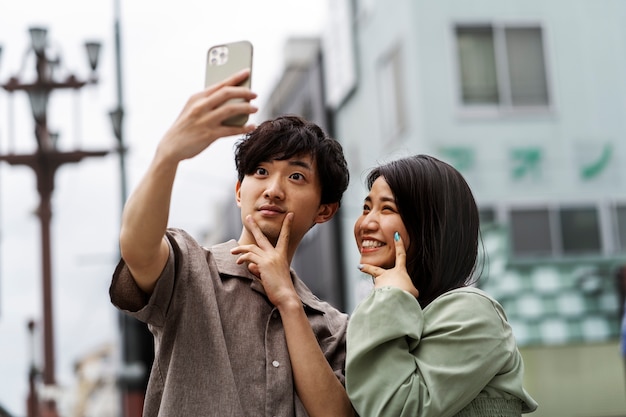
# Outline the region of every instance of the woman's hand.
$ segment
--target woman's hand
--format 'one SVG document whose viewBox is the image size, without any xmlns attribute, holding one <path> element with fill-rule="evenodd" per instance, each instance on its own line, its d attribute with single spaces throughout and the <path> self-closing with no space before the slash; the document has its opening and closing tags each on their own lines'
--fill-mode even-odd
<svg viewBox="0 0 626 417">
<path fill-rule="evenodd" d="M 372 265 L 364 264 L 358 265 L 361 271 L 370 275 L 374 278 L 374 284 L 375 288 L 379 288 L 387 286 L 397 287 L 412 294 L 416 299 L 419 295 L 419 291 L 415 287 L 406 269 L 406 252 L 399 233 L 397 231 L 394 236 L 395 248 L 396 255 L 395 266 L 391 269 L 386 269 Z"/>
</svg>

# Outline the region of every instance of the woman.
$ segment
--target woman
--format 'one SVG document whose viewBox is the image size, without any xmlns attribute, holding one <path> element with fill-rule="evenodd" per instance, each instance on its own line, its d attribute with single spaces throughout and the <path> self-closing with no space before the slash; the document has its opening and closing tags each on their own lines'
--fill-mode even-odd
<svg viewBox="0 0 626 417">
<path fill-rule="evenodd" d="M 485 293 L 470 286 L 477 259 L 479 232 L 478 210 L 470 189 L 460 173 L 447 164 L 425 154 L 394 161 L 373 169 L 367 179 L 369 193 L 365 199 L 362 215 L 355 222 L 354 233 L 361 257 L 359 268 L 374 279 L 374 291 L 353 311 L 347 333 L 346 389 L 357 412 L 361 417 L 444 416 L 516 416 L 536 410 L 537 404 L 522 387 L 523 361 L 501 305 Z"/>
</svg>

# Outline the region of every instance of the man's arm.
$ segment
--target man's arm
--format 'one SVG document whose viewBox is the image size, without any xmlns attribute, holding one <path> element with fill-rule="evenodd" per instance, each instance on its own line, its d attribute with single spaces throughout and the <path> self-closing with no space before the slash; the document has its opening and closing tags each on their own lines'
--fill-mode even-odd
<svg viewBox="0 0 626 417">
<path fill-rule="evenodd" d="M 194 157 L 221 137 L 248 133 L 255 128 L 252 124 L 243 127 L 223 126 L 221 121 L 239 114 L 253 114 L 257 109 L 248 102 L 257 96 L 247 88 L 235 86 L 249 76 L 249 71 L 245 70 L 192 96 L 172 126 L 166 133 L 159 144 L 154 157 L 146 173 L 127 202 L 123 212 L 120 236 L 120 252 L 138 286 L 148 294 L 152 292 L 157 280 L 167 261 L 169 249 L 164 237 L 168 222 L 171 196 L 178 165 L 182 160 Z M 225 102 L 234 98 L 243 98 L 244 102 Z"/>
<path fill-rule="evenodd" d="M 234 254 L 242 254 L 238 259 L 238 263 L 248 262 L 250 271 L 259 276 L 269 299 L 279 311 L 283 325 L 292 368 L 295 388 L 309 416 L 313 417 L 322 416 L 355 416 L 354 411 L 343 386 L 336 376 L 321 349 L 306 315 L 302 302 L 295 289 L 291 278 L 287 254 L 290 228 L 294 213 L 287 213 L 275 249 L 250 216 L 246 219 L 247 227 L 254 235 L 257 245 L 247 245 L 239 246 L 230 251 Z"/>
<path fill-rule="evenodd" d="M 321 350 L 304 310 L 302 303 L 299 299 L 294 299 L 290 302 L 283 302 L 278 306 L 285 331 L 286 339 L 296 388 L 298 395 L 310 416 L 355 416 L 354 411 L 344 387 L 336 376 Z"/>
</svg>

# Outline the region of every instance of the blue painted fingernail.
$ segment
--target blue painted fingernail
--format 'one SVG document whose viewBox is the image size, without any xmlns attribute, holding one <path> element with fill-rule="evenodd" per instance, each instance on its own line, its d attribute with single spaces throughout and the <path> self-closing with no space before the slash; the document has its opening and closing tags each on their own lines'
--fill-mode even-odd
<svg viewBox="0 0 626 417">
<path fill-rule="evenodd" d="M 394 236 L 394 240 L 397 241 L 401 240 L 400 239 L 400 236 L 398 232 L 395 232 Z"/>
<path fill-rule="evenodd" d="M 363 267 L 363 266 L 364 265 L 360 264 L 357 266 L 360 271 Z"/>
</svg>

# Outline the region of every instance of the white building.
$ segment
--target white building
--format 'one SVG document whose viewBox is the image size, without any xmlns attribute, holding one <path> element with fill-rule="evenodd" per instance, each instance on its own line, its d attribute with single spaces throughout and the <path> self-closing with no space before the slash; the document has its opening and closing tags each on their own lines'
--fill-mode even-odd
<svg viewBox="0 0 626 417">
<path fill-rule="evenodd" d="M 618 347 L 618 305 L 613 278 L 616 268 L 626 262 L 626 2 L 615 0 L 384 0 L 331 1 L 331 22 L 325 44 L 327 104 L 333 111 L 334 135 L 343 143 L 352 175 L 341 213 L 345 259 L 347 308 L 350 312 L 372 285 L 357 269 L 358 257 L 352 238 L 352 226 L 361 209 L 365 191 L 363 173 L 378 163 L 410 154 L 427 153 L 451 163 L 466 176 L 481 208 L 484 238 L 490 261 L 481 287 L 497 297 L 506 310 L 526 361 L 528 389 L 541 405 L 535 416 L 604 416 L 622 414 L 626 405 L 624 374 Z"/>
</svg>

